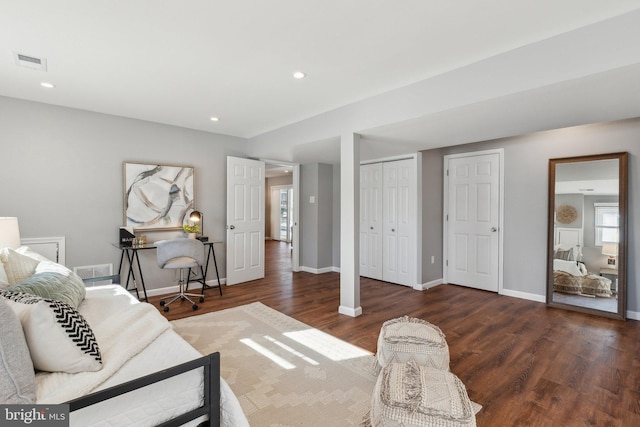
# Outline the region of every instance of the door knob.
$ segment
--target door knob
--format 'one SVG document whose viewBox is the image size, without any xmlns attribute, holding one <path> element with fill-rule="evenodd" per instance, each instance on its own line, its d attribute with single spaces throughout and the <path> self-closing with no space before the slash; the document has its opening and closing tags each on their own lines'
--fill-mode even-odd
<svg viewBox="0 0 640 427">
<path fill-rule="evenodd" d="M 373 230 L 375 228 L 371 226 L 370 229 Z"/>
<path fill-rule="evenodd" d="M 491 232 L 496 232 L 497 230 L 497 228 L 496 227 L 492 227 L 491 230 Z"/>
<path fill-rule="evenodd" d="M 235 227 L 234 225 L 230 225 L 229 228 L 230 229 L 232 230 L 236 228 Z"/>
<path fill-rule="evenodd" d="M 391 231 L 394 232 L 395 232 L 395 229 L 392 228 Z"/>
</svg>

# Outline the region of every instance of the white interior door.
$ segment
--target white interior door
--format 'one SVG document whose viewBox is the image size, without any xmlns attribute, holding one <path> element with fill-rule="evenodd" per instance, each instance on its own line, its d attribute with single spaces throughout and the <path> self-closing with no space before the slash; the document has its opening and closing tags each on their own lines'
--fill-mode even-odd
<svg viewBox="0 0 640 427">
<path fill-rule="evenodd" d="M 407 159 L 383 163 L 383 280 L 408 286 L 413 286 L 415 281 L 415 252 L 417 228 L 414 220 L 416 213 L 416 173 L 414 160 Z"/>
<path fill-rule="evenodd" d="M 227 161 L 227 285 L 231 285 L 257 279 L 264 278 L 264 244 L 265 222 L 265 179 L 264 175 L 265 167 L 265 162 L 228 156 Z"/>
<path fill-rule="evenodd" d="M 481 155 L 473 155 L 449 158 L 446 167 L 448 171 L 448 188 L 446 188 L 448 198 L 447 223 L 447 282 L 497 292 L 499 287 L 500 179 L 500 155 L 496 153 Z"/>
<path fill-rule="evenodd" d="M 382 163 L 374 163 L 376 164 L 361 165 L 360 170 L 360 196 L 361 200 L 360 207 L 360 272 L 361 276 L 382 280 L 382 213 L 383 209 L 382 200 Z"/>
</svg>

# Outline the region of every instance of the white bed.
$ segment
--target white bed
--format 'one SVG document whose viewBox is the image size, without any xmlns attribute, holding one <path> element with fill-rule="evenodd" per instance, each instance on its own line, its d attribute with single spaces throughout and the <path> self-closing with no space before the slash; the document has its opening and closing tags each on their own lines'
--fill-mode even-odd
<svg viewBox="0 0 640 427">
<path fill-rule="evenodd" d="M 75 374 L 55 373 L 38 373 L 36 377 L 37 385 L 37 403 L 61 403 L 146 375 L 198 358 L 203 356 L 172 330 L 170 325 L 152 305 L 141 304 L 119 285 L 111 285 L 88 288 L 85 299 L 78 308 L 93 330 L 99 343 L 104 365 L 101 371 Z M 131 392 L 71 413 L 70 426 L 137 426 L 156 425 L 199 406 L 203 399 L 203 370 L 198 369 Z M 249 426 L 236 398 L 227 384 L 221 378 L 221 426 Z M 201 418 L 188 425 L 196 425 L 205 420 Z"/>
</svg>

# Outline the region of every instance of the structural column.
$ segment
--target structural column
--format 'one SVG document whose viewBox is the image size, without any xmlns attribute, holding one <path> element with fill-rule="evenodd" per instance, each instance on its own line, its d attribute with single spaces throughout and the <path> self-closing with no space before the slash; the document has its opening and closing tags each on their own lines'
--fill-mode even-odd
<svg viewBox="0 0 640 427">
<path fill-rule="evenodd" d="M 355 317 L 363 313 L 360 304 L 359 248 L 360 170 L 360 135 L 349 133 L 341 136 L 341 170 L 340 241 L 340 300 L 339 313 Z"/>
</svg>

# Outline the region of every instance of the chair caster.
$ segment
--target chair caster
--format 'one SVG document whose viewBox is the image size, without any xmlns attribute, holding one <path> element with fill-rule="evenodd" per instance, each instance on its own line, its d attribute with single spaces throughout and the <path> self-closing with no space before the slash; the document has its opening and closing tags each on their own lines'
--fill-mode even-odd
<svg viewBox="0 0 640 427">
<path fill-rule="evenodd" d="M 164 306 L 163 310 L 164 312 L 168 312 L 169 310 L 169 306 Z"/>
<path fill-rule="evenodd" d="M 159 303 L 160 306 L 163 307 L 165 306 L 165 301 L 163 300 L 162 299 Z"/>
<path fill-rule="evenodd" d="M 201 296 L 199 299 L 199 302 L 202 303 L 204 302 L 204 297 Z"/>
<path fill-rule="evenodd" d="M 194 311 L 198 309 L 198 305 L 197 304 L 194 304 L 193 303 L 192 308 Z"/>
<path fill-rule="evenodd" d="M 186 298 L 185 297 L 181 297 L 181 301 L 184 301 Z"/>
</svg>

